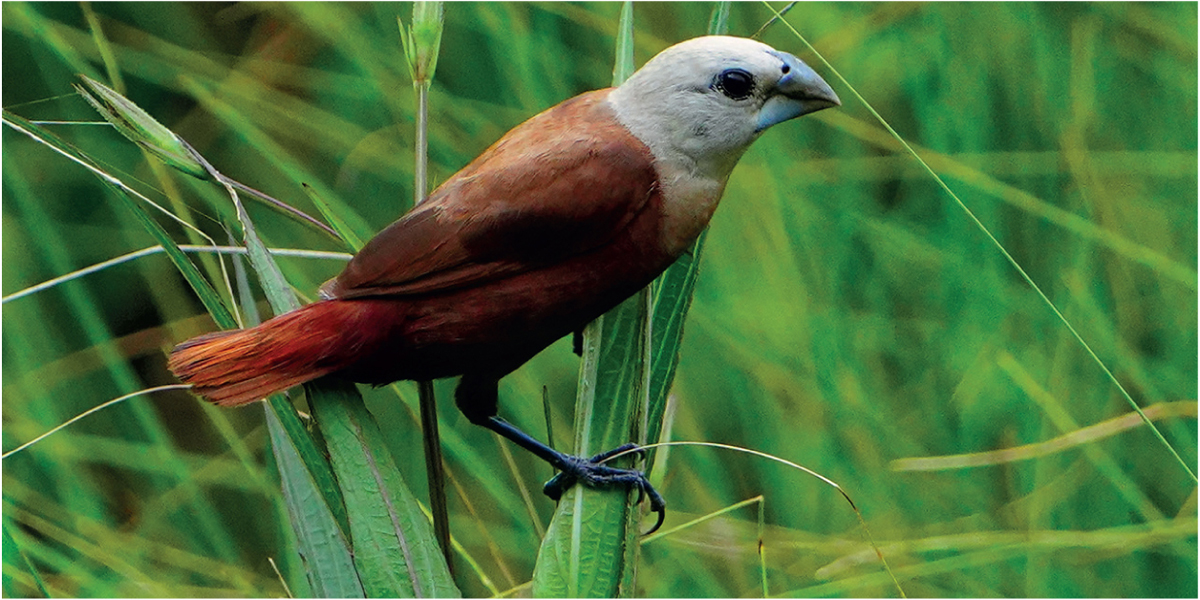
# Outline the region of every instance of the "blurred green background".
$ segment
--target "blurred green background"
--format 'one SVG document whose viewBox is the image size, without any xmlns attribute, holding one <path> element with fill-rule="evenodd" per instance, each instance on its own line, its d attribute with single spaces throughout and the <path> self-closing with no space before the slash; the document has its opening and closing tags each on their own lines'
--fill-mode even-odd
<svg viewBox="0 0 1200 600">
<path fill-rule="evenodd" d="M 736 444 L 796 461 L 838 482 L 854 499 L 905 592 L 913 596 L 1197 596 L 1196 484 L 1145 426 L 1115 427 L 1131 409 L 1096 363 L 939 186 L 885 134 L 860 101 L 786 28 L 776 23 L 760 39 L 807 60 L 834 85 L 846 105 L 774 128 L 752 147 L 734 173 L 709 235 L 678 373 L 670 438 Z M 1197 459 L 1197 4 L 913 4 L 801 3 L 786 17 L 949 183 L 1079 330 L 1193 470 Z M 299 184 L 310 183 L 363 231 L 377 231 L 408 208 L 412 194 L 413 97 L 395 20 L 411 16 L 411 4 L 3 3 L 3 107 L 30 120 L 95 122 L 98 116 L 70 88 L 78 72 L 111 84 L 178 133 L 227 175 L 316 214 Z M 4 594 L 37 594 L 29 564 L 57 596 L 279 596 L 285 593 L 268 557 L 295 581 L 299 564 L 273 477 L 261 408 L 217 410 L 179 392 L 134 399 L 90 417 L 3 463 Z M 172 344 L 214 327 L 167 259 L 156 254 L 3 305 L 3 447 L 5 452 L 106 399 L 171 381 L 163 354 Z M 618 4 L 450 3 L 431 103 L 431 180 L 442 181 L 525 117 L 610 80 Z M 888 596 L 897 594 L 845 500 L 818 480 L 772 462 L 708 448 L 672 448 L 655 476 L 669 504 L 667 528 L 761 494 L 767 589 L 781 595 Z M 152 239 L 91 173 L 6 126 L 3 135 L 3 295 L 153 244 Z M 457 580 L 465 595 L 521 594 L 553 505 L 538 492 L 550 469 L 466 422 L 449 401 L 452 382 L 440 382 L 453 530 L 461 546 Z M 762 593 L 757 504 L 644 545 L 638 594 L 650 596 L 748 596 Z M 108 126 L 46 125 L 166 208 L 226 244 L 219 220 L 232 214 L 219 191 L 154 164 Z M 549 390 L 556 443 L 567 445 L 578 360 L 563 340 L 501 383 L 501 414 L 544 438 L 541 386 Z M 410 486 L 426 497 L 413 387 L 367 393 Z M 707 29 L 711 3 L 636 4 L 637 62 Z M 1023 453 L 989 466 L 910 471 L 897 459 L 993 451 L 1072 435 L 1058 453 Z M 272 247 L 341 250 L 332 241 L 253 204 L 259 232 Z M 307 297 L 343 263 L 287 257 L 279 261 L 291 283 Z M 734 4 L 730 33 L 750 36 L 772 15 L 762 3 Z M 202 239 L 155 212 L 182 244 Z M 197 259 L 216 278 L 216 261 Z"/>
</svg>

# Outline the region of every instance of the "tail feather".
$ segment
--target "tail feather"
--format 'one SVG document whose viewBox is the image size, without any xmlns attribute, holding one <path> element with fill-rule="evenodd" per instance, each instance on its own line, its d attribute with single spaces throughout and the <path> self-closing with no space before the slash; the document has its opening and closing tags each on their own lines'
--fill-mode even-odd
<svg viewBox="0 0 1200 600">
<path fill-rule="evenodd" d="M 358 355 L 348 355 L 346 349 L 369 350 L 369 345 L 358 339 L 352 344 L 345 343 L 345 336 L 356 335 L 373 329 L 357 327 L 361 314 L 353 302 L 328 301 L 315 303 L 248 329 L 207 334 L 180 343 L 170 354 L 168 367 L 181 381 L 192 385 L 194 392 L 219 405 L 232 406 L 246 404 L 336 371 L 354 362 Z"/>
</svg>

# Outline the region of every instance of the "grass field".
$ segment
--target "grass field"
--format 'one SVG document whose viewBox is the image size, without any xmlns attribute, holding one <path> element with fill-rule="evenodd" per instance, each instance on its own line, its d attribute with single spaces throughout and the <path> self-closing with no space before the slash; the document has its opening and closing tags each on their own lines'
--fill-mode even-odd
<svg viewBox="0 0 1200 600">
<path fill-rule="evenodd" d="M 709 232 L 673 391 L 669 439 L 729 443 L 797 462 L 838 483 L 852 497 L 892 572 L 885 571 L 854 512 L 837 491 L 802 472 L 744 454 L 688 445 L 660 453 L 653 479 L 669 504 L 667 530 L 751 498 L 759 501 L 644 543 L 635 596 L 898 596 L 894 576 L 908 596 L 1196 597 L 1197 593 L 1197 63 L 1197 5 L 1129 3 L 800 3 L 786 18 L 856 90 L 856 95 L 782 23 L 766 28 L 761 40 L 802 57 L 835 87 L 845 106 L 775 127 L 752 147 L 735 171 Z M 83 73 L 124 93 L 231 177 L 317 215 L 301 184 L 311 185 L 353 229 L 370 235 L 407 210 L 412 199 L 414 98 L 395 20 L 411 16 L 411 4 L 3 3 L 3 108 L 54 132 L 217 244 L 231 243 L 223 224 L 236 223 L 225 191 L 162 166 L 99 120 L 71 86 Z M 221 411 L 179 391 L 138 397 L 99 412 L 3 461 L 4 596 L 283 596 L 272 558 L 295 595 L 306 593 L 260 407 Z M 6 452 L 108 399 L 172 382 L 164 358 L 172 344 L 216 327 L 171 263 L 161 254 L 140 257 L 19 298 L 31 286 L 156 244 L 130 211 L 86 169 L 6 125 L 3 135 L 3 448 Z M 574 94 L 609 85 L 619 4 L 449 3 L 430 107 L 430 179 L 441 182 L 520 121 Z M 437 383 L 460 589 L 468 597 L 524 593 L 553 504 L 539 493 L 549 468 L 459 416 L 447 381 Z M 541 391 L 547 390 L 556 445 L 567 445 L 578 367 L 568 338 L 501 383 L 501 413 L 540 438 L 547 434 Z M 363 391 L 397 465 L 418 498 L 427 497 L 414 384 Z M 647 3 L 634 6 L 636 62 L 707 30 L 712 3 Z M 338 243 L 252 203 L 258 233 L 271 248 L 342 251 Z M 287 282 L 306 300 L 345 263 L 335 259 L 279 258 Z M 857 93 L 912 145 L 1046 295 L 1043 300 L 947 191 L 876 121 Z M 749 36 L 772 17 L 764 3 L 734 3 L 729 32 Z M 151 209 L 178 244 L 207 244 L 202 235 Z M 195 255 L 198 266 L 216 283 L 223 274 L 213 255 Z M 1081 344 L 1045 300 L 1049 300 L 1092 350 Z M 1163 436 L 1133 414 L 1132 399 Z"/>
</svg>

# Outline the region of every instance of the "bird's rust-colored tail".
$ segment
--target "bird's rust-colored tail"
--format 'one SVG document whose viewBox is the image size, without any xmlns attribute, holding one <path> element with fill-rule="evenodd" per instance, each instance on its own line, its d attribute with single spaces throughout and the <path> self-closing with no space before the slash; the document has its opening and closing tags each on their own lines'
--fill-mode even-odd
<svg viewBox="0 0 1200 600">
<path fill-rule="evenodd" d="M 361 326 L 370 312 L 361 303 L 341 301 L 324 301 L 311 304 L 248 329 L 207 334 L 186 341 L 176 346 L 169 356 L 168 368 L 183 382 L 193 385 L 193 392 L 219 405 L 234 406 L 246 404 L 336 371 L 354 362 L 359 354 L 346 354 L 345 347 L 357 347 L 366 352 L 372 344 L 370 339 L 346 339 L 350 337 L 361 337 L 379 329 Z"/>
</svg>

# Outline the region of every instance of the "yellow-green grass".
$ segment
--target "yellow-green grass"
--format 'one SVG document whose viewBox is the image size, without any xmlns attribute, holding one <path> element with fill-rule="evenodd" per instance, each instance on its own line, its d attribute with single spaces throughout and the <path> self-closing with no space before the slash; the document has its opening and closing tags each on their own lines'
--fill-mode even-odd
<svg viewBox="0 0 1200 600">
<path fill-rule="evenodd" d="M 1196 483 L 1144 425 L 1001 465 L 919 472 L 894 470 L 896 459 L 990 451 L 1047 441 L 1130 412 L 1130 406 L 1087 352 L 954 203 L 833 78 L 845 106 L 772 129 L 745 155 L 709 232 L 676 380 L 670 439 L 733 443 L 801 463 L 839 483 L 856 502 L 905 592 L 913 596 L 1194 596 L 1196 592 Z M 1142 407 L 1196 400 L 1196 6 L 1192 4 L 801 4 L 786 17 L 938 172 L 1025 269 Z M 316 215 L 301 183 L 307 183 L 353 231 L 369 236 L 411 205 L 414 102 L 396 24 L 410 5 L 3 4 L 3 107 L 31 121 L 97 121 L 96 113 L 70 88 L 78 72 L 110 84 L 189 142 L 223 173 Z M 295 591 L 301 569 L 275 478 L 261 409 L 218 410 L 177 392 L 132 400 L 101 412 L 4 461 L 4 526 L 27 563 L 5 546 L 5 594 L 38 593 L 29 564 L 53 596 L 282 595 L 272 556 Z M 762 593 L 759 512 L 768 592 L 789 595 L 896 595 L 842 496 L 819 481 L 769 461 L 711 448 L 671 447 L 653 476 L 669 502 L 668 528 L 761 494 L 763 501 L 655 540 L 643 547 L 637 593 L 653 596 L 742 596 Z M 163 350 L 213 325 L 168 260 L 155 254 L 3 305 L 4 451 L 110 398 L 169 382 Z M 430 180 L 442 181 L 516 123 L 560 100 L 611 81 L 619 4 L 451 4 L 430 99 Z M 3 139 L 3 295 L 155 243 L 130 212 L 80 166 L 6 126 Z M 452 382 L 438 382 L 453 534 L 463 550 L 456 581 L 466 595 L 489 595 L 528 583 L 552 503 L 539 495 L 548 467 L 518 451 L 511 471 L 501 440 L 466 423 L 450 403 Z M 233 218 L 223 190 L 165 170 L 106 126 L 46 125 L 221 244 L 228 240 L 212 217 Z M 578 362 L 564 340 L 502 382 L 502 414 L 544 438 L 542 389 L 547 386 L 556 447 L 568 447 Z M 402 473 L 419 499 L 426 495 L 414 385 L 363 391 Z M 635 5 L 635 62 L 707 29 L 712 4 Z M 268 247 L 341 251 L 327 237 L 251 203 L 249 210 Z M 1196 470 L 1195 409 L 1165 412 L 1155 422 L 1173 448 Z M 303 298 L 342 266 L 337 260 L 278 258 L 283 274 Z M 748 36 L 773 14 L 764 4 L 738 4 L 730 11 L 730 32 Z M 787 28 L 776 23 L 761 38 L 824 69 Z M 204 240 L 160 217 L 180 244 Z M 200 267 L 220 282 L 214 258 Z"/>
</svg>

